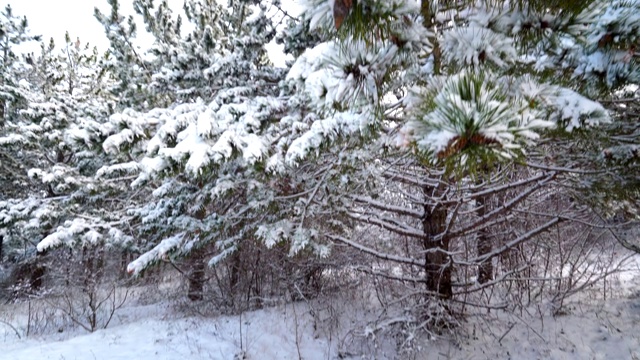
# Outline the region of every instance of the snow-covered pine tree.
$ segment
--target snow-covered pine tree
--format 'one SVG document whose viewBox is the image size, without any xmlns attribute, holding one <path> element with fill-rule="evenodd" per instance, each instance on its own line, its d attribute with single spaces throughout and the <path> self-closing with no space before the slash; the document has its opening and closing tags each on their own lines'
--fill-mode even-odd
<svg viewBox="0 0 640 360">
<path fill-rule="evenodd" d="M 22 90 L 26 105 L 4 129 L 5 133 L 2 139 L 19 139 L 14 142 L 4 142 L 6 150 L 22 155 L 23 172 L 29 179 L 19 187 L 22 191 L 11 195 L 0 203 L 1 225 L 6 240 L 13 250 L 27 256 L 26 260 L 33 261 L 37 250 L 41 253 L 52 247 L 64 244 L 77 247 L 84 253 L 90 249 L 120 246 L 131 238 L 113 226 L 127 220 L 120 213 L 128 203 L 127 195 L 117 184 L 97 182 L 93 179 L 97 171 L 107 160 L 99 145 L 103 139 L 101 125 L 115 107 L 116 101 L 109 91 L 114 82 L 101 64 L 102 59 L 96 49 L 72 40 L 67 33 L 65 46 L 60 49 L 56 48 L 52 40 L 47 44 L 42 44 L 40 55 L 32 59 L 27 81 L 23 81 Z"/>
<path fill-rule="evenodd" d="M 7 128 L 13 125 L 19 110 L 25 106 L 24 91 L 25 79 L 29 64 L 32 58 L 20 55 L 16 50 L 20 45 L 33 41 L 38 41 L 40 37 L 31 34 L 26 17 L 20 17 L 14 14 L 11 6 L 7 5 L 0 13 L 0 136 L 3 140 L 0 144 L 0 185 L 3 190 L 0 196 L 0 202 L 17 194 L 24 194 L 27 181 L 25 169 L 22 162 L 24 158 L 21 153 L 12 151 L 8 149 L 21 139 L 7 137 Z M 0 263 L 2 263 L 7 252 L 5 234 L 0 231 Z"/>
<path fill-rule="evenodd" d="M 579 166 L 590 162 L 583 152 L 581 162 L 564 163 L 549 154 L 557 151 L 560 158 L 566 149 L 560 144 L 580 144 L 570 138 L 594 138 L 595 133 L 614 120 L 608 111 L 594 99 L 603 99 L 627 84 L 637 84 L 637 29 L 633 20 L 637 15 L 637 1 L 615 3 L 614 10 L 605 12 L 608 2 L 501 2 L 467 1 L 455 3 L 431 1 L 337 1 L 308 0 L 302 22 L 309 19 L 310 30 L 326 34 L 325 41 L 299 55 L 288 76 L 303 93 L 296 96 L 307 129 L 292 140 L 285 156 L 290 165 L 303 162 L 339 147 L 341 162 L 363 169 L 362 161 L 385 161 L 389 147 L 398 147 L 385 165 L 342 180 L 359 184 L 369 174 L 379 174 L 368 187 L 387 189 L 389 177 L 416 187 L 424 199 L 401 187 L 397 193 L 410 198 L 401 207 L 384 204 L 391 199 L 376 200 L 381 190 L 358 194 L 360 205 L 346 204 L 342 213 L 399 235 L 422 239 L 424 259 L 381 252 L 377 245 L 366 247 L 348 238 L 320 234 L 376 255 L 400 263 L 423 266 L 427 291 L 446 299 L 453 297 L 453 267 L 466 259 L 456 259 L 451 245 L 454 238 L 470 241 L 476 234 L 477 256 L 465 263 L 486 270 L 485 264 L 511 247 L 531 239 L 558 224 L 560 218 L 542 216 L 518 231 L 523 233 L 505 239 L 497 250 L 479 243 L 486 239 L 487 223 L 497 225 L 519 213 L 551 214 L 534 208 L 540 205 L 525 199 L 555 192 L 566 200 L 566 186 L 576 179 L 572 172 L 582 173 Z M 460 207 L 495 202 L 484 195 L 495 195 L 504 202 L 493 209 L 484 206 L 474 217 L 458 221 Z M 524 171 L 513 164 L 526 165 L 528 158 L 534 167 Z M 506 196 L 499 193 L 520 187 L 519 192 Z M 583 210 L 572 214 L 584 220 Z M 344 192 L 336 198 L 348 199 Z M 554 179 L 564 184 L 559 189 Z"/>
<path fill-rule="evenodd" d="M 2 171 L 0 175 L 3 186 L 3 196 L 9 196 L 15 190 L 24 189 L 26 174 L 22 165 L 22 156 L 18 153 L 9 151 L 6 147 L 20 141 L 20 139 L 3 136 L 9 127 L 13 126 L 19 112 L 26 104 L 24 93 L 28 84 L 27 80 L 29 69 L 29 62 L 33 61 L 32 57 L 20 55 L 17 50 L 20 45 L 34 41 L 38 41 L 41 37 L 30 34 L 26 17 L 19 17 L 13 13 L 11 6 L 7 5 L 0 13 L 0 133 L 3 139 L 0 156 Z"/>
<path fill-rule="evenodd" d="M 105 58 L 87 44 L 82 44 L 79 38 L 74 41 L 66 34 L 64 47 L 57 49 L 52 41 L 42 48 L 42 54 L 34 64 L 37 82 L 29 102 L 29 108 L 21 112 L 23 123 L 20 129 L 29 129 L 29 146 L 24 147 L 33 151 L 32 157 L 38 164 L 32 165 L 29 174 L 31 179 L 43 185 L 42 192 L 45 199 L 57 199 L 64 214 L 64 221 L 72 220 L 75 213 L 80 216 L 72 222 L 95 218 L 104 220 L 103 224 L 93 223 L 98 232 L 103 232 L 104 239 L 110 238 L 108 222 L 122 218 L 117 214 L 117 207 L 106 205 L 113 201 L 111 197 L 121 191 L 117 184 L 101 183 L 94 179 L 97 170 L 110 161 L 101 150 L 100 144 L 103 139 L 104 123 L 117 106 L 117 99 L 110 91 L 114 85 L 114 80 L 104 64 Z M 65 225 L 48 235 L 50 241 L 40 247 L 56 246 L 58 241 L 79 241 L 67 233 L 69 225 Z M 87 232 L 90 227 L 83 229 L 77 228 L 73 231 Z"/>
<path fill-rule="evenodd" d="M 118 130 L 105 141 L 104 147 L 109 153 L 130 155 L 133 161 L 103 168 L 100 173 L 106 177 L 113 171 L 128 170 L 139 174 L 132 186 L 153 189 L 153 196 L 146 204 L 131 210 L 139 223 L 136 228 L 151 247 L 142 249 L 143 255 L 129 265 L 129 272 L 137 274 L 150 265 L 162 260 L 174 260 L 188 255 L 191 259 L 186 273 L 189 285 L 188 296 L 194 300 L 202 299 L 203 294 L 205 265 L 216 266 L 228 256 L 230 287 L 236 292 L 238 272 L 256 264 L 237 255 L 242 251 L 252 251 L 256 230 L 272 205 L 277 183 L 267 179 L 265 169 L 276 163 L 283 150 L 278 145 L 284 133 L 294 131 L 287 126 L 294 121 L 280 122 L 287 106 L 286 97 L 280 95 L 279 83 L 284 77 L 284 71 L 273 66 L 267 57 L 264 47 L 275 36 L 275 29 L 266 13 L 266 5 L 255 1 L 233 1 L 227 7 L 215 1 L 192 1 L 185 2 L 186 18 L 192 28 L 184 35 L 180 30 L 181 19 L 174 17 L 165 1 L 156 8 L 151 1 L 138 1 L 134 3 L 136 11 L 143 16 L 147 29 L 156 39 L 146 58 L 155 66 L 147 89 L 158 98 L 171 103 L 168 107 L 145 111 L 126 110 L 110 119 Z M 256 269 L 257 275 L 262 276 L 265 271 Z M 247 260 L 247 265 L 238 265 Z"/>
<path fill-rule="evenodd" d="M 124 172 L 137 175 L 133 188 L 153 189 L 153 200 L 132 210 L 138 232 L 149 242 L 141 246 L 142 255 L 128 266 L 136 274 L 155 262 L 187 255 L 197 258 L 190 275 L 193 300 L 202 297 L 204 256 L 211 256 L 212 267 L 259 239 L 272 248 L 286 241 L 292 255 L 309 250 L 326 256 L 332 243 L 342 243 L 381 258 L 405 264 L 415 276 L 403 278 L 424 285 L 429 297 L 455 299 L 454 284 L 467 293 L 482 290 L 495 274 L 487 263 L 558 225 L 561 219 L 544 212 L 544 200 L 559 195 L 563 206 L 573 210 L 561 189 L 575 177 L 566 165 L 549 156 L 567 133 L 581 134 L 615 120 L 596 99 L 636 81 L 637 55 L 618 58 L 623 48 L 638 41 L 632 20 L 636 1 L 618 3 L 616 16 L 602 14 L 602 2 L 449 2 L 401 0 L 307 1 L 301 18 L 293 20 L 280 39 L 297 58 L 282 84 L 283 73 L 269 65 L 263 47 L 276 33 L 260 1 L 232 1 L 227 8 L 213 1 L 188 1 L 184 9 L 193 30 L 183 36 L 181 20 L 173 17 L 165 1 L 156 8 L 151 1 L 134 2 L 155 40 L 151 53 L 138 56 L 128 42 L 132 32 L 114 31 L 114 54 L 145 69 L 144 79 L 122 71 L 121 85 L 142 95 L 102 128 L 111 134 L 102 146 L 111 155 L 131 160 L 103 167 L 98 173 L 105 179 Z M 536 211 L 535 220 L 519 222 L 518 230 L 498 239 L 487 231 L 523 214 L 528 216 Z M 370 237 L 365 244 L 356 241 L 365 224 L 373 224 L 388 242 L 382 244 Z M 400 236 L 408 238 L 404 255 L 382 251 Z M 456 272 L 459 266 L 482 271 L 480 286 Z M 466 258 L 455 258 L 455 247 L 475 240 L 475 252 Z M 108 31 L 122 27 L 115 0 L 111 1 L 113 13 Z M 502 268 L 500 277 L 521 271 L 524 263 Z M 608 51 L 617 56 L 596 55 Z M 456 216 L 464 209 L 466 218 Z"/>
<path fill-rule="evenodd" d="M 612 121 L 599 126 L 598 131 L 586 132 L 577 131 L 559 140 L 560 146 L 555 160 L 558 165 L 588 170 L 574 186 L 580 191 L 577 197 L 582 198 L 605 217 L 622 216 L 627 219 L 637 219 L 640 212 L 640 186 L 638 150 L 640 139 L 640 124 L 637 120 L 640 98 L 638 87 L 640 80 L 640 56 L 638 52 L 640 30 L 637 22 L 640 18 L 640 2 L 636 1 L 591 2 L 584 12 L 590 23 L 583 36 L 583 42 L 567 51 L 566 66 L 573 71 L 573 76 L 577 81 L 576 86 L 579 91 L 601 101 L 610 113 Z"/>
<path fill-rule="evenodd" d="M 144 56 L 144 51 L 136 44 L 137 26 L 133 16 L 125 18 L 120 11 L 120 4 L 118 0 L 107 0 L 110 7 L 110 14 L 104 14 L 96 7 L 93 15 L 104 28 L 106 36 L 110 44 L 108 54 L 103 64 L 113 74 L 116 81 L 111 90 L 116 96 L 118 100 L 119 109 L 129 108 L 146 109 L 155 106 L 156 99 L 151 95 L 145 85 L 150 81 L 153 66 Z"/>
<path fill-rule="evenodd" d="M 40 36 L 31 34 L 28 25 L 27 17 L 20 17 L 14 14 L 10 5 L 7 5 L 0 13 L 0 117 L 3 126 L 6 121 L 10 121 L 16 114 L 24 100 L 21 95 L 20 86 L 20 81 L 24 78 L 26 69 L 31 57 L 23 56 L 17 53 L 17 49 L 21 44 L 33 41 L 40 41 Z"/>
</svg>

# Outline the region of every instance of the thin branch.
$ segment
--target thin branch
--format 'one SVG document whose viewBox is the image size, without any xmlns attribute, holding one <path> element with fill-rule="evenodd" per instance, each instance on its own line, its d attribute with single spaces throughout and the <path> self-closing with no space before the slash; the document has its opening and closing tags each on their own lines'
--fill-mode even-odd
<svg viewBox="0 0 640 360">
<path fill-rule="evenodd" d="M 514 198 L 500 207 L 493 210 L 485 215 L 480 217 L 470 224 L 465 227 L 451 233 L 451 236 L 459 236 L 484 224 L 490 219 L 495 216 L 507 211 L 515 206 L 519 203 L 524 200 L 534 192 L 544 185 L 553 178 L 557 174 L 553 173 L 548 176 L 537 184 L 524 191 Z"/>
<path fill-rule="evenodd" d="M 544 224 L 524 234 L 501 247 L 496 249 L 491 252 L 475 258 L 467 262 L 469 264 L 476 264 L 481 263 L 487 261 L 516 246 L 523 242 L 528 240 L 537 235 L 556 225 L 562 221 L 561 219 L 556 217 Z"/>
<path fill-rule="evenodd" d="M 550 171 L 569 173 L 584 174 L 599 174 L 606 173 L 612 171 L 617 169 L 613 168 L 606 170 L 584 170 L 576 169 L 561 167 L 550 166 L 538 164 L 527 162 L 525 165 L 532 168 Z"/>
<path fill-rule="evenodd" d="M 604 104 L 611 103 L 623 103 L 636 102 L 640 102 L 640 98 L 621 98 L 621 99 L 601 100 L 599 100 L 599 102 Z"/>
<path fill-rule="evenodd" d="M 425 283 L 426 281 L 425 279 L 415 278 L 400 276 L 392 275 L 387 273 L 374 270 L 368 267 L 362 266 L 357 266 L 352 269 L 358 271 L 363 272 L 370 275 L 377 276 L 396 281 L 404 282 L 421 283 Z"/>
<path fill-rule="evenodd" d="M 613 232 L 613 230 L 609 228 L 610 229 L 607 229 L 620 245 L 627 249 L 632 251 L 638 254 L 640 254 L 640 246 L 632 243 L 624 239 L 623 239 Z"/>
<path fill-rule="evenodd" d="M 411 237 L 416 238 L 424 238 L 424 233 L 415 228 L 409 226 L 395 221 L 395 225 L 392 221 L 392 219 L 383 220 L 371 215 L 365 214 L 361 216 L 359 214 L 350 212 L 346 215 L 353 219 L 367 224 L 372 224 L 380 227 L 386 230 L 393 232 L 397 234 Z"/>
<path fill-rule="evenodd" d="M 383 260 L 394 261 L 394 262 L 403 263 L 424 268 L 426 263 L 413 259 L 390 254 L 382 253 L 370 248 L 354 242 L 343 237 L 329 234 L 325 234 L 325 238 L 326 237 L 334 241 L 340 242 L 350 246 L 363 252 Z"/>
<path fill-rule="evenodd" d="M 15 333 L 19 340 L 21 337 L 18 331 L 14 326 L 7 322 L 2 320 L 0 320 L 0 323 L 4 324 L 10 327 Z"/>
<path fill-rule="evenodd" d="M 405 207 L 387 204 L 367 197 L 352 195 L 351 198 L 355 201 L 361 203 L 367 204 L 375 208 L 380 210 L 392 212 L 397 214 L 409 216 L 417 219 L 421 219 L 424 215 L 424 211 L 418 211 Z"/>
</svg>

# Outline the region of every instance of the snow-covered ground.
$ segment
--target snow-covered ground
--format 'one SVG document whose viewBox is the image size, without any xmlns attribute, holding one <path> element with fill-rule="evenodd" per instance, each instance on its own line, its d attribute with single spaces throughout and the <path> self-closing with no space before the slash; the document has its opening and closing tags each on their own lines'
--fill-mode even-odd
<svg viewBox="0 0 640 360">
<path fill-rule="evenodd" d="M 593 288 L 568 300 L 560 315 L 550 316 L 542 304 L 520 314 L 508 314 L 501 312 L 486 313 L 469 319 L 465 325 L 467 335 L 452 341 L 436 341 L 437 354 L 426 355 L 423 359 L 492 359 L 535 360 L 541 359 L 574 360 L 614 360 L 623 359 L 640 360 L 640 255 L 635 255 L 628 263 L 624 272 L 614 275 L 607 283 L 606 287 Z M 541 310 L 545 315 L 539 316 Z"/>
<path fill-rule="evenodd" d="M 178 360 L 197 359 L 299 359 L 298 352 L 305 359 L 330 359 L 328 343 L 324 339 L 314 338 L 313 329 L 309 328 L 308 316 L 297 316 L 292 305 L 246 313 L 241 316 L 209 318 L 200 316 L 178 317 L 170 307 L 159 305 L 150 306 L 130 307 L 122 310 L 121 323 L 93 333 L 79 332 L 70 335 L 58 334 L 31 339 L 17 339 L 13 330 L 2 329 L 0 341 L 0 359 L 7 360 L 49 359 L 53 360 L 118 359 L 173 359 Z M 298 330 L 296 335 L 296 318 Z"/>
<path fill-rule="evenodd" d="M 106 329 L 88 333 L 80 329 L 66 329 L 61 332 L 52 331 L 47 334 L 25 337 L 26 319 L 22 311 L 16 311 L 16 305 L 0 305 L 0 359 L 7 360 L 163 359 L 250 359 L 254 360 L 285 359 L 406 359 L 407 355 L 397 354 L 381 339 L 347 343 L 349 333 L 347 327 L 332 332 L 327 330 L 320 307 L 304 303 L 288 304 L 235 316 L 208 317 L 197 315 L 187 315 L 166 302 L 144 305 L 133 300 L 129 305 L 119 311 L 112 325 Z M 640 359 L 640 270 L 637 257 L 634 266 L 608 283 L 607 298 L 602 298 L 604 289 L 594 289 L 567 303 L 565 312 L 559 316 L 541 315 L 534 306 L 530 311 L 514 314 L 493 311 L 471 316 L 464 322 L 464 328 L 455 339 L 424 339 L 415 343 L 413 359 Z M 341 317 L 341 323 L 357 327 L 366 323 L 366 313 L 354 310 L 359 305 L 346 299 L 336 299 L 325 309 L 330 309 L 334 316 Z"/>
</svg>

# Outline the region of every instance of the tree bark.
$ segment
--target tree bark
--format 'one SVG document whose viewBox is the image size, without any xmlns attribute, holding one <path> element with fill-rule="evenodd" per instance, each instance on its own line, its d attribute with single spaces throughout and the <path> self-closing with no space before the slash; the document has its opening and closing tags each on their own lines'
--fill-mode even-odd
<svg viewBox="0 0 640 360">
<path fill-rule="evenodd" d="M 189 267 L 187 275 L 187 284 L 188 282 L 187 297 L 192 301 L 199 301 L 204 299 L 204 289 L 206 282 L 205 248 L 201 247 L 193 250 L 189 257 Z M 205 219 L 206 214 L 206 210 L 204 206 L 196 212 L 194 217 L 199 220 Z M 193 236 L 200 236 L 197 232 Z"/>
<path fill-rule="evenodd" d="M 4 100 L 0 100 L 0 128 L 3 128 L 5 124 L 5 104 Z"/>
<path fill-rule="evenodd" d="M 436 204 L 432 209 L 429 205 L 425 205 L 424 210 L 423 228 L 424 236 L 423 245 L 425 252 L 425 267 L 427 286 L 427 290 L 438 294 L 442 299 L 447 299 L 452 297 L 452 284 L 451 280 L 452 268 L 447 254 L 450 240 L 446 236 L 436 241 L 435 237 L 445 231 L 447 216 L 447 209 L 444 205 Z M 433 15 L 431 11 L 431 2 L 427 0 L 421 0 L 421 13 L 423 17 L 423 25 L 427 28 L 433 27 Z M 433 46 L 434 74 L 440 74 L 441 53 L 437 39 L 432 38 Z M 427 204 L 433 199 L 442 195 L 442 184 L 435 188 L 427 185 L 423 190 L 425 199 Z"/>
<path fill-rule="evenodd" d="M 489 253 L 492 251 L 492 246 L 487 229 L 483 229 L 478 232 L 476 239 L 476 246 L 477 256 L 480 257 Z M 478 265 L 478 274 L 477 279 L 480 284 L 483 284 L 493 280 L 493 266 L 492 259 L 489 259 Z M 484 216 L 487 212 L 488 201 L 487 197 L 482 196 L 477 199 L 476 200 L 478 207 L 477 215 L 480 217 Z"/>
<path fill-rule="evenodd" d="M 447 299 L 452 298 L 452 269 L 449 259 L 448 253 L 450 240 L 445 236 L 439 240 L 435 240 L 436 236 L 443 233 L 446 227 L 447 213 L 447 208 L 439 203 L 432 207 L 425 205 L 424 211 L 423 228 L 424 234 L 423 247 L 425 251 L 425 259 L 426 285 L 428 291 L 438 294 L 440 298 Z M 424 194 L 428 201 L 441 195 L 441 188 L 425 187 Z"/>
<path fill-rule="evenodd" d="M 189 258 L 189 268 L 187 281 L 188 283 L 187 297 L 192 301 L 199 301 L 204 299 L 204 289 L 206 282 L 205 273 L 206 275 L 205 260 L 205 250 L 201 248 L 193 251 Z"/>
</svg>

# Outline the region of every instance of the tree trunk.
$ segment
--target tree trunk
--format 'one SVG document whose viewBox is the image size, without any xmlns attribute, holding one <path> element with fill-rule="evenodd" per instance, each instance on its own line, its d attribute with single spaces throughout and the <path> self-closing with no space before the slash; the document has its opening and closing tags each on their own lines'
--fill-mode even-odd
<svg viewBox="0 0 640 360">
<path fill-rule="evenodd" d="M 188 288 L 187 293 L 187 297 L 192 301 L 199 301 L 204 299 L 204 289 L 206 282 L 206 273 L 205 256 L 206 252 L 203 246 L 192 251 L 189 257 L 189 267 L 187 275 Z M 194 217 L 199 220 L 203 220 L 206 216 L 206 210 L 204 206 L 195 212 Z M 194 236 L 200 236 L 197 232 Z"/>
<path fill-rule="evenodd" d="M 477 233 L 476 242 L 476 247 L 477 255 L 480 256 L 490 253 L 492 250 L 492 246 L 487 229 L 482 229 Z M 478 265 L 478 274 L 477 279 L 480 284 L 487 283 L 493 279 L 493 268 L 492 259 L 489 259 Z M 484 196 L 477 199 L 478 210 L 477 213 L 480 218 L 487 213 L 488 199 Z"/>
<path fill-rule="evenodd" d="M 5 124 L 5 101 L 0 99 L 0 128 L 3 128 Z"/>
<path fill-rule="evenodd" d="M 427 290 L 438 294 L 440 298 L 447 299 L 452 297 L 452 268 L 449 262 L 449 257 L 448 253 L 450 240 L 446 236 L 439 240 L 435 240 L 436 236 L 443 233 L 446 227 L 447 213 L 447 208 L 437 203 L 432 209 L 429 205 L 425 205 L 425 213 L 423 221 L 423 228 L 424 236 L 423 245 L 425 252 L 425 266 Z M 441 188 L 426 187 L 424 195 L 428 203 L 441 195 Z"/>
<path fill-rule="evenodd" d="M 205 252 L 203 247 L 192 252 L 189 258 L 189 268 L 187 281 L 188 283 L 187 297 L 192 301 L 198 301 L 203 300 L 204 294 L 204 288 L 206 283 Z"/>
<path fill-rule="evenodd" d="M 438 294 L 440 298 L 447 299 L 452 298 L 452 267 L 449 261 L 448 253 L 450 240 L 446 236 L 436 242 L 435 237 L 445 231 L 447 218 L 447 208 L 440 204 L 436 204 L 431 208 L 428 203 L 441 196 L 443 192 L 441 184 L 436 187 L 426 186 L 424 190 L 425 204 L 424 211 L 423 228 L 424 236 L 423 245 L 425 252 L 425 267 L 427 286 L 427 290 Z M 426 0 L 421 0 L 421 13 L 423 16 L 423 23 L 426 28 L 430 28 L 433 25 L 432 20 L 431 2 Z M 433 44 L 434 74 L 439 74 L 441 65 L 441 53 L 439 45 L 436 38 L 432 38 Z"/>
<path fill-rule="evenodd" d="M 128 278 L 128 276 L 127 267 L 130 261 L 130 258 L 128 250 L 123 250 L 121 254 L 121 256 L 120 263 L 121 261 L 120 270 L 121 268 L 119 279 L 124 279 Z"/>
<path fill-rule="evenodd" d="M 30 287 L 31 291 L 36 292 L 40 290 L 42 288 L 43 284 L 44 277 L 46 270 L 44 266 L 37 263 L 36 263 L 34 268 L 30 275 Z"/>
</svg>

